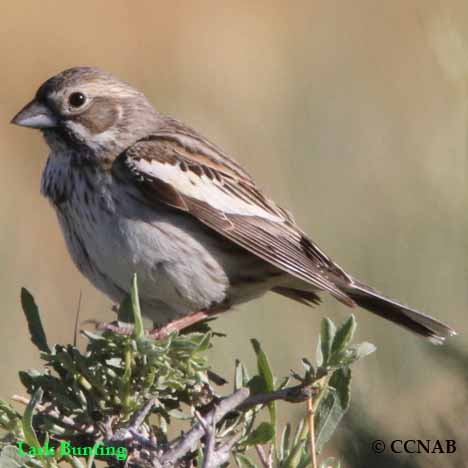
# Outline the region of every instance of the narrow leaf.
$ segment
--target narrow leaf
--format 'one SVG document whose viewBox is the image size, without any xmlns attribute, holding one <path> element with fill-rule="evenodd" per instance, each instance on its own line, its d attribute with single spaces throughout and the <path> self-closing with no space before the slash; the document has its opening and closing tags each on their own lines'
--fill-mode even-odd
<svg viewBox="0 0 468 468">
<path fill-rule="evenodd" d="M 257 363 L 258 371 L 263 380 L 265 384 L 264 392 L 269 392 L 274 391 L 273 375 L 266 355 L 262 349 L 258 340 L 252 339 L 251 341 L 255 352 L 257 356 Z"/>
<path fill-rule="evenodd" d="M 351 383 L 351 370 L 348 368 L 342 368 L 335 371 L 328 384 L 335 389 L 335 393 L 338 398 L 340 402 L 340 406 L 341 406 L 345 412 L 349 407 L 351 395 L 350 389 Z"/>
<path fill-rule="evenodd" d="M 31 398 L 24 412 L 22 420 L 22 424 L 25 440 L 28 445 L 36 448 L 40 448 L 40 444 L 33 426 L 33 417 L 35 408 L 40 402 L 42 398 L 43 394 L 43 390 L 39 387 L 34 393 Z"/>
<path fill-rule="evenodd" d="M 201 467 L 203 466 L 204 458 L 203 451 L 200 447 L 197 452 L 196 461 L 196 465 L 197 467 Z"/>
<path fill-rule="evenodd" d="M 291 426 L 288 422 L 285 427 L 282 433 L 278 448 L 279 450 L 278 457 L 280 461 L 284 460 L 289 454 L 289 447 L 291 430 Z"/>
<path fill-rule="evenodd" d="M 244 386 L 244 379 L 243 370 L 241 362 L 237 359 L 236 358 L 235 365 L 235 370 L 234 387 L 234 391 L 238 390 Z"/>
<path fill-rule="evenodd" d="M 301 419 L 296 429 L 293 440 L 292 445 L 295 446 L 303 439 L 304 428 L 305 420 L 303 419 Z"/>
<path fill-rule="evenodd" d="M 297 466 L 297 468 L 307 468 L 311 466 L 311 457 L 309 453 L 308 453 L 306 449 L 304 449 L 302 453 L 302 455 Z"/>
<path fill-rule="evenodd" d="M 135 273 L 132 280 L 131 295 L 132 309 L 133 315 L 133 319 L 134 325 L 133 336 L 137 341 L 142 339 L 144 335 L 144 330 L 141 312 L 139 300 L 137 280 L 137 276 Z"/>
<path fill-rule="evenodd" d="M 355 319 L 353 315 L 350 315 L 339 327 L 334 337 L 331 349 L 332 354 L 340 353 L 341 351 L 345 350 L 351 341 L 356 329 L 357 324 Z"/>
<path fill-rule="evenodd" d="M 328 318 L 324 318 L 321 322 L 320 327 L 320 335 L 318 344 L 317 349 L 316 358 L 318 366 L 326 366 L 328 362 L 331 352 L 332 343 L 335 335 L 336 328 L 332 321 Z"/>
<path fill-rule="evenodd" d="M 259 374 L 262 378 L 264 387 L 263 390 L 265 392 L 270 392 L 274 391 L 274 379 L 268 359 L 266 355 L 262 349 L 260 344 L 257 339 L 252 339 L 251 342 L 255 352 L 257 356 L 257 366 Z M 270 415 L 271 423 L 276 427 L 276 407 L 275 402 L 268 403 L 268 406 Z"/>
<path fill-rule="evenodd" d="M 305 449 L 306 438 L 299 438 L 296 444 L 295 442 L 292 446 L 289 454 L 282 464 L 282 468 L 297 468 L 299 462 Z"/>
<path fill-rule="evenodd" d="M 50 348 L 49 348 L 44 330 L 40 317 L 39 311 L 33 297 L 26 288 L 21 288 L 21 302 L 24 314 L 25 314 L 27 321 L 32 343 L 42 352 L 50 353 Z"/>
</svg>

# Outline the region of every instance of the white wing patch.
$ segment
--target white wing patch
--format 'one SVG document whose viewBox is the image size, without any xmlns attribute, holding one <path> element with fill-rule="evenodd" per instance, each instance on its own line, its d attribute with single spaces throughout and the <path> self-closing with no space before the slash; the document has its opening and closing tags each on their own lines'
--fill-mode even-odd
<svg viewBox="0 0 468 468">
<path fill-rule="evenodd" d="M 180 167 L 180 162 L 174 165 L 166 162 L 161 162 L 154 160 L 149 161 L 142 159 L 131 163 L 140 174 L 148 174 L 148 176 L 153 177 L 171 185 L 181 194 L 209 204 L 215 209 L 226 214 L 233 214 L 249 216 L 257 216 L 270 221 L 279 223 L 283 223 L 284 219 L 269 212 L 259 205 L 245 201 L 224 190 L 222 182 L 216 179 L 211 179 L 204 174 L 199 175 L 190 170 L 183 171 Z"/>
</svg>

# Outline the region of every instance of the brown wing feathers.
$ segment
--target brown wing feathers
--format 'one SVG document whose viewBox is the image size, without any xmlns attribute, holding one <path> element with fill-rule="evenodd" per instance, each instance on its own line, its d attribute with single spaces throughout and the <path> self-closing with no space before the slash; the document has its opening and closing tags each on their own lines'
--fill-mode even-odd
<svg viewBox="0 0 468 468">
<path fill-rule="evenodd" d="M 196 135 L 185 129 L 179 134 L 172 132 L 153 135 L 137 143 L 119 156 L 117 166 L 124 164 L 123 177 L 127 177 L 129 173 L 135 178 L 147 203 L 163 203 L 187 213 L 232 242 L 282 270 L 320 290 L 326 291 L 348 306 L 358 305 L 425 337 L 438 344 L 455 332 L 444 324 L 428 316 L 385 297 L 352 278 L 322 252 L 295 224 L 291 216 L 263 195 L 257 188 L 248 174 L 232 160 Z M 276 287 L 275 292 L 305 304 L 314 305 L 320 300 L 314 291 Z"/>
<path fill-rule="evenodd" d="M 169 141 L 165 135 L 155 135 L 138 143 L 121 155 L 124 163 L 140 181 L 141 190 L 148 199 L 156 199 L 173 207 L 187 212 L 225 237 L 268 262 L 298 278 L 330 293 L 339 300 L 349 306 L 354 306 L 354 301 L 334 284 L 332 278 L 326 278 L 340 271 L 324 254 L 314 247 L 294 225 L 289 215 L 261 194 L 249 177 L 241 179 L 242 173 L 230 170 L 229 166 L 223 165 L 204 154 L 188 158 L 187 153 L 188 149 L 174 139 L 174 134 Z M 167 182 L 161 178 L 156 170 L 150 174 L 138 166 L 140 159 L 159 164 L 179 165 L 199 177 L 204 174 L 212 181 L 214 177 L 219 182 L 218 188 L 236 199 L 241 200 L 263 210 L 271 218 L 223 212 L 204 200 L 184 194 L 182 190 Z"/>
</svg>

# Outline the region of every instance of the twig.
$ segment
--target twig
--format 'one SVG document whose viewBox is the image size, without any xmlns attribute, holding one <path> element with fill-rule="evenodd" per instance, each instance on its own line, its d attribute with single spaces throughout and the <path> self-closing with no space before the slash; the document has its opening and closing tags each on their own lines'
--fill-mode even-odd
<svg viewBox="0 0 468 468">
<path fill-rule="evenodd" d="M 258 456 L 260 460 L 263 467 L 264 468 L 272 468 L 271 452 L 270 450 L 268 457 L 265 453 L 262 446 L 256 443 L 255 448 Z"/>
<path fill-rule="evenodd" d="M 205 433 L 203 425 L 200 422 L 195 425 L 185 434 L 179 440 L 175 445 L 161 456 L 160 461 L 163 466 L 168 466 L 173 465 L 175 461 L 179 460 L 193 448 L 198 440 L 202 438 Z M 242 402 L 246 400 L 249 396 L 249 390 L 246 388 L 242 388 L 230 396 L 221 400 L 214 409 L 205 416 L 204 420 L 207 425 L 218 423 L 226 414 L 240 406 Z"/>
<path fill-rule="evenodd" d="M 292 403 L 298 403 L 306 401 L 309 397 L 310 394 L 309 385 L 303 384 L 271 392 L 267 393 L 261 393 L 251 396 L 235 409 L 242 411 L 257 405 L 264 405 L 276 400 L 283 400 Z"/>
<path fill-rule="evenodd" d="M 202 426 L 205 432 L 204 457 L 203 464 L 202 468 L 211 468 L 217 466 L 216 461 L 216 446 L 215 429 L 215 425 L 213 421 L 210 424 L 205 421 L 198 411 L 194 413 L 197 419 Z"/>
<path fill-rule="evenodd" d="M 138 443 L 147 448 L 151 450 L 158 450 L 158 449 L 157 445 L 153 443 L 150 439 L 140 434 L 139 432 L 132 428 L 128 428 L 130 433 Z"/>
<path fill-rule="evenodd" d="M 203 427 L 205 431 L 204 459 L 202 468 L 216 468 L 226 463 L 229 459 L 232 448 L 242 435 L 238 434 L 220 446 L 216 447 L 216 435 L 215 428 L 216 430 L 214 420 L 211 425 L 207 423 L 205 419 L 197 411 L 195 414 L 199 422 Z"/>
<path fill-rule="evenodd" d="M 198 422 L 185 434 L 180 437 L 176 443 L 171 443 L 171 448 L 167 450 L 157 459 L 162 466 L 172 466 L 190 451 L 202 437 L 206 435 L 205 454 L 204 452 L 205 464 L 203 468 L 213 468 L 220 466 L 219 461 L 228 459 L 230 451 L 239 437 L 230 440 L 221 447 L 215 448 L 214 431 L 214 425 L 220 421 L 225 415 L 234 410 L 243 411 L 257 405 L 264 405 L 276 400 L 283 400 L 294 403 L 307 401 L 310 396 L 310 386 L 306 384 L 302 384 L 268 393 L 261 393 L 249 397 L 249 390 L 244 387 L 232 395 L 219 401 L 214 408 L 203 417 L 197 414 Z M 151 450 L 157 450 L 157 446 L 139 433 L 138 442 Z M 272 467 L 271 457 L 261 456 L 262 465 L 266 468 Z M 131 434 L 137 434 L 136 430 L 132 430 Z"/>
<path fill-rule="evenodd" d="M 311 392 L 307 401 L 307 417 L 309 429 L 309 436 L 310 452 L 312 464 L 312 467 L 315 468 L 317 467 L 316 453 L 315 442 L 314 416 L 313 401 L 312 394 Z"/>
<path fill-rule="evenodd" d="M 220 453 L 224 453 L 225 459 L 226 462 L 228 460 L 232 450 L 233 446 L 238 442 L 241 437 L 241 434 L 237 434 L 219 447 L 218 448 L 218 452 Z"/>
<path fill-rule="evenodd" d="M 106 441 L 113 444 L 118 443 L 130 442 L 132 439 L 139 443 L 142 446 L 153 451 L 159 451 L 159 447 L 152 441 L 139 432 L 138 430 L 143 423 L 145 419 L 157 402 L 157 398 L 151 398 L 138 410 L 133 414 L 128 424 L 124 427 L 120 428 L 113 433 L 112 428 L 112 422 L 108 420 L 103 429 L 106 436 Z"/>
<path fill-rule="evenodd" d="M 146 417 L 155 405 L 158 399 L 155 398 L 151 398 L 143 405 L 141 409 L 135 412 L 132 416 L 128 425 L 128 430 L 137 430 L 143 423 Z"/>
</svg>

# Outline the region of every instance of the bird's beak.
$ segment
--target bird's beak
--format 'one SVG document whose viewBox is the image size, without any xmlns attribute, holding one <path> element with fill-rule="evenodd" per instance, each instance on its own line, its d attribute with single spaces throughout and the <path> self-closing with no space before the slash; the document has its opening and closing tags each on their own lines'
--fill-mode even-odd
<svg viewBox="0 0 468 468">
<path fill-rule="evenodd" d="M 11 123 L 16 125 L 38 129 L 50 128 L 57 126 L 57 121 L 53 114 L 47 106 L 35 100 L 31 100 L 20 112 L 19 111 L 11 121 Z"/>
</svg>

